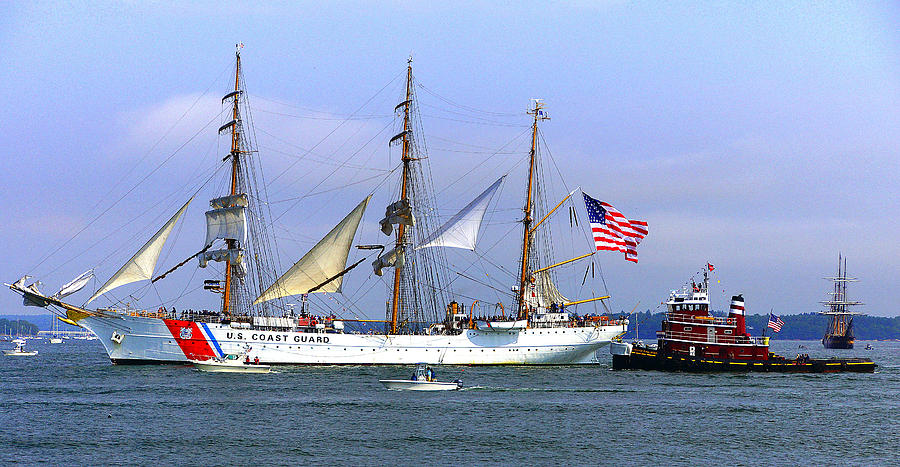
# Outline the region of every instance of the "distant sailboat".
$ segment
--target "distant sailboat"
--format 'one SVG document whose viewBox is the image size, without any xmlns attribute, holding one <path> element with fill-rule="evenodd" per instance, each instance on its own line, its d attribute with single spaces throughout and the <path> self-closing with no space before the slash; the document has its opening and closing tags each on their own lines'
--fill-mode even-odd
<svg viewBox="0 0 900 467">
<path fill-rule="evenodd" d="M 846 276 L 846 258 L 839 257 L 837 276 L 826 278 L 834 283 L 834 288 L 831 299 L 821 303 L 829 307 L 827 311 L 820 312 L 820 314 L 827 315 L 830 319 L 826 333 L 822 340 L 823 346 L 830 349 L 853 349 L 855 339 L 853 328 L 853 318 L 854 312 L 849 311 L 848 307 L 862 305 L 862 302 L 848 300 L 846 293 L 847 283 L 859 281 L 855 278 Z"/>
</svg>

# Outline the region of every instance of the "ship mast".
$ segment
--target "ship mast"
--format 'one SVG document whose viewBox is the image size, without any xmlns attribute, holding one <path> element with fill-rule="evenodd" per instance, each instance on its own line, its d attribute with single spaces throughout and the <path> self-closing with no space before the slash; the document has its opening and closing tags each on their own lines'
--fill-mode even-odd
<svg viewBox="0 0 900 467">
<path fill-rule="evenodd" d="M 528 319 L 528 309 L 525 299 L 526 290 L 530 284 L 530 274 L 528 270 L 529 253 L 532 235 L 531 225 L 533 221 L 532 213 L 533 207 L 532 199 L 537 143 L 537 137 L 538 121 L 550 119 L 543 110 L 544 104 L 538 99 L 534 99 L 534 107 L 527 112 L 533 116 L 532 136 L 526 197 L 526 203 L 524 209 L 523 227 L 524 227 L 521 270 L 518 295 L 518 319 Z"/>
<path fill-rule="evenodd" d="M 233 102 L 232 120 L 234 124 L 231 127 L 231 151 L 229 155 L 231 158 L 231 166 L 232 170 L 231 174 L 230 195 L 237 195 L 237 176 L 239 169 L 239 147 L 240 137 L 238 121 L 239 117 L 240 79 L 241 62 L 240 59 L 240 51 L 242 44 L 236 45 L 236 57 L 235 80 Z M 231 261 L 227 258 L 225 266 L 225 284 L 223 296 L 222 313 L 227 316 L 231 314 L 230 310 L 232 279 L 233 274 Z M 227 248 L 231 250 L 235 248 L 237 242 L 233 239 L 226 239 Z"/>
<path fill-rule="evenodd" d="M 411 65 L 412 61 L 412 56 L 408 60 L 406 93 L 406 97 L 402 105 L 404 105 L 404 115 L 402 139 L 402 161 L 403 165 L 400 200 L 408 203 L 408 189 L 410 162 L 412 159 L 410 156 L 410 114 L 412 71 Z M 400 308 L 401 286 L 401 267 L 396 267 L 394 273 L 393 289 L 392 296 L 391 311 L 390 334 L 397 334 L 397 321 Z M 405 224 L 399 223 L 396 233 L 396 250 L 401 252 L 406 242 Z"/>
</svg>

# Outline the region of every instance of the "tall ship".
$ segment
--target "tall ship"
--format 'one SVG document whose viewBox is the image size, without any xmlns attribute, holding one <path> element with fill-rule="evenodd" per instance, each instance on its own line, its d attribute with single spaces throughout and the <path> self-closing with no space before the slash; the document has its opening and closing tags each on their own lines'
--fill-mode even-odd
<svg viewBox="0 0 900 467">
<path fill-rule="evenodd" d="M 672 291 L 666 303 L 667 311 L 655 345 L 648 345 L 638 341 L 631 343 L 619 341 L 610 344 L 614 370 L 647 370 L 701 372 L 752 372 L 819 373 L 850 372 L 874 372 L 875 364 L 869 359 L 815 359 L 805 355 L 798 355 L 794 358 L 786 358 L 769 351 L 769 337 L 751 336 L 747 330 L 743 295 L 732 296 L 728 317 L 713 316 L 710 309 L 708 272 L 703 272 L 703 281 Z"/>
<path fill-rule="evenodd" d="M 846 291 L 848 282 L 857 282 L 858 278 L 847 277 L 846 266 L 846 259 L 839 255 L 837 275 L 825 279 L 833 281 L 833 290 L 830 299 L 822 302 L 828 309 L 819 313 L 829 317 L 829 324 L 822 341 L 824 347 L 828 349 L 853 349 L 855 339 L 853 329 L 853 315 L 858 313 L 850 311 L 848 307 L 862 305 L 863 302 L 848 300 Z"/>
<path fill-rule="evenodd" d="M 627 330 L 628 321 L 573 314 L 579 304 L 603 300 L 609 296 L 570 300 L 557 289 L 554 279 L 555 267 L 576 260 L 554 261 L 547 220 L 560 206 L 546 210 L 548 190 L 540 180 L 539 123 L 549 118 L 540 100 L 531 107 L 531 142 L 524 193 L 515 282 L 510 288 L 511 306 L 498 302 L 487 308 L 474 299 L 466 303 L 451 290 L 445 248 L 474 250 L 482 219 L 505 174 L 445 223 L 438 225 L 428 159 L 420 135 L 411 58 L 406 69 L 406 93 L 393 110 L 403 127 L 388 143 L 400 149 L 397 190 L 379 225 L 388 242 L 355 243 L 355 252 L 363 257 L 348 265 L 356 234 L 372 195 L 365 198 L 280 276 L 270 213 L 250 123 L 238 47 L 233 88 L 221 99 L 228 116 L 218 130 L 230 149 L 222 162 L 220 185 L 226 189 L 208 202 L 204 247 L 161 273 L 155 267 L 165 242 L 194 199 L 188 199 L 146 243 L 81 306 L 66 299 L 92 281 L 88 272 L 65 285 L 56 294 L 44 294 L 28 275 L 7 286 L 24 297 L 25 305 L 45 307 L 68 322 L 87 329 L 97 336 L 114 364 L 171 363 L 217 359 L 241 353 L 264 364 L 424 364 L 529 365 L 590 364 L 605 359 L 599 350 Z M 220 309 L 195 311 L 185 305 L 140 307 L 122 300 L 101 308 L 89 304 L 117 287 L 140 281 L 158 283 L 190 263 L 201 273 L 217 268 L 223 276 L 205 279 L 202 288 L 221 296 Z M 387 284 L 384 319 L 356 319 L 312 307 L 311 294 L 340 294 L 345 279 L 357 280 L 362 262 L 371 262 L 372 272 Z M 293 309 L 289 297 L 301 298 L 300 311 Z M 370 309 L 368 316 L 382 314 Z"/>
</svg>

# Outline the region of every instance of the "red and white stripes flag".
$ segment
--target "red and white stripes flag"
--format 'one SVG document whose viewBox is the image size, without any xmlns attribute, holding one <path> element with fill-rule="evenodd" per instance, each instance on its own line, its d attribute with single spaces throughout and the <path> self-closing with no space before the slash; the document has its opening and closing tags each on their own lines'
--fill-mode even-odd
<svg viewBox="0 0 900 467">
<path fill-rule="evenodd" d="M 625 259 L 629 261 L 638 262 L 636 247 L 648 233 L 648 224 L 644 221 L 630 220 L 608 203 L 599 201 L 583 193 L 585 204 L 593 234 L 594 239 L 597 250 L 619 251 L 625 253 Z"/>
</svg>

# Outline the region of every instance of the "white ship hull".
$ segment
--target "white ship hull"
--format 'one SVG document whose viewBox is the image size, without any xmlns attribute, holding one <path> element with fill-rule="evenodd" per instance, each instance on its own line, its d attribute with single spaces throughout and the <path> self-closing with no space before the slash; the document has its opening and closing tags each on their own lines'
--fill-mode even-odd
<svg viewBox="0 0 900 467">
<path fill-rule="evenodd" d="M 458 335 L 399 335 L 270 331 L 233 328 L 229 325 L 117 315 L 105 317 L 90 316 L 80 319 L 78 323 L 93 332 L 103 344 L 112 362 L 117 364 L 174 363 L 202 360 L 231 353 L 241 353 L 250 345 L 252 355 L 265 364 L 360 365 L 369 364 L 386 365 L 405 364 L 536 365 L 594 364 L 609 358 L 598 351 L 627 329 L 627 320 L 621 324 L 581 327 L 534 328 L 501 332 L 491 331 L 467 330 Z"/>
</svg>

